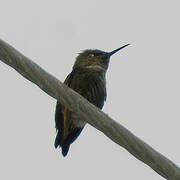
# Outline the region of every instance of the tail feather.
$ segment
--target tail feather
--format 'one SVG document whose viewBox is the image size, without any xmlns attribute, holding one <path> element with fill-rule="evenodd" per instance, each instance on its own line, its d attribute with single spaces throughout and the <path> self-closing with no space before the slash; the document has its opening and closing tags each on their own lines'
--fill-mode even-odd
<svg viewBox="0 0 180 180">
<path fill-rule="evenodd" d="M 83 128 L 75 128 L 74 130 L 69 133 L 68 137 L 64 140 L 63 139 L 62 135 L 60 131 L 58 131 L 55 141 L 54 145 L 56 149 L 59 145 L 62 149 L 62 155 L 65 157 L 67 154 L 69 150 L 70 145 L 75 141 L 80 134 Z"/>
<path fill-rule="evenodd" d="M 62 155 L 65 157 L 67 154 L 69 150 L 70 144 L 65 144 L 67 145 L 63 145 L 62 148 Z"/>
<path fill-rule="evenodd" d="M 59 145 L 61 148 L 61 143 L 62 135 L 61 131 L 58 131 L 55 139 L 54 146 L 56 149 Z"/>
</svg>

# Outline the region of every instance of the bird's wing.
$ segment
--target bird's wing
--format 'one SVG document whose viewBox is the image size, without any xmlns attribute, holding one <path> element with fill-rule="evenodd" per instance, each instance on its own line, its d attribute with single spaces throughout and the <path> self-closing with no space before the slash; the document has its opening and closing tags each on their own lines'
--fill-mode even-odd
<svg viewBox="0 0 180 180">
<path fill-rule="evenodd" d="M 57 134 L 54 145 L 56 149 L 58 146 L 62 147 L 63 140 L 64 128 L 65 124 L 64 126 L 64 120 L 68 119 L 67 118 L 67 109 L 61 105 L 61 103 L 57 101 L 55 113 L 55 127 L 57 131 Z M 70 73 L 66 78 L 64 82 L 67 86 L 69 86 L 72 80 L 72 73 Z"/>
</svg>

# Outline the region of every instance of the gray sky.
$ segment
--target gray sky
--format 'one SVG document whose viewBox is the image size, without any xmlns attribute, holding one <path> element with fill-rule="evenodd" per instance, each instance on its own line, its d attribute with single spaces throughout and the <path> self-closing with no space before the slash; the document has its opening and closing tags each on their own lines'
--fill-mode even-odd
<svg viewBox="0 0 180 180">
<path fill-rule="evenodd" d="M 78 0 L 74 1 L 53 1 L 33 0 L 29 1 L 19 0 L 14 1 L 6 0 L 1 3 L 0 20 L 1 24 L 0 33 L 0 38 L 6 41 L 54 75 L 62 81 L 71 70 L 75 58 L 82 49 L 93 48 L 109 51 L 128 43 L 133 44 L 112 57 L 107 75 L 107 86 L 108 96 L 103 111 L 130 130 L 136 135 L 177 164 L 180 164 L 179 125 L 180 93 L 179 79 L 180 75 L 179 66 L 179 49 L 180 33 L 179 18 L 180 14 L 178 0 L 167 1 L 157 0 L 145 1 L 141 0 L 131 1 L 97 1 L 93 0 L 89 1 Z M 67 157 L 63 158 L 60 151 L 53 148 L 55 136 L 54 114 L 56 101 L 47 95 L 12 69 L 0 62 L 0 79 L 1 83 L 0 104 L 1 113 L 0 132 L 1 147 L 0 152 L 0 179 L 60 179 L 95 179 L 99 178 L 108 179 L 134 179 L 159 180 L 163 179 L 147 166 L 136 159 L 125 150 L 111 141 L 104 135 L 89 125 L 87 125 L 76 142 L 71 147 Z"/>
</svg>

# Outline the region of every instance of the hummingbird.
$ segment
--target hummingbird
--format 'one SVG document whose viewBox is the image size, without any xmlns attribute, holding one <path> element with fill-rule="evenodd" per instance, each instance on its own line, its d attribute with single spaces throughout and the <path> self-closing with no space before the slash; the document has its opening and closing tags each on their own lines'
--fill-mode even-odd
<svg viewBox="0 0 180 180">
<path fill-rule="evenodd" d="M 89 49 L 85 50 L 78 55 L 73 66 L 72 71 L 66 78 L 64 82 L 67 86 L 71 88 L 85 98 L 91 103 L 102 110 L 107 95 L 106 92 L 106 81 L 105 77 L 109 64 L 110 57 L 117 52 L 122 49 L 126 47 L 131 44 L 127 44 L 110 52 L 106 52 L 96 49 Z M 64 107 L 61 103 L 57 101 L 55 115 L 55 126 L 57 133 L 54 145 L 56 149 L 59 146 L 62 150 L 62 154 L 65 158 L 69 150 L 70 145 L 75 141 L 82 131 L 86 123 L 85 121 L 74 112 L 70 111 L 67 107 Z"/>
</svg>

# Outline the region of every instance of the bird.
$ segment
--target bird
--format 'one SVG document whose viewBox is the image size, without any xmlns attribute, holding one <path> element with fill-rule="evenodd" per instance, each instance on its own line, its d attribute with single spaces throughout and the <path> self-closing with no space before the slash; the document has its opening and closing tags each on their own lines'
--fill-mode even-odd
<svg viewBox="0 0 180 180">
<path fill-rule="evenodd" d="M 83 51 L 77 56 L 71 72 L 66 78 L 64 82 L 67 86 L 75 91 L 85 98 L 91 103 L 97 107 L 97 108 L 102 109 L 107 96 L 106 91 L 106 80 L 105 76 L 109 65 L 109 61 L 111 56 L 120 50 L 126 47 L 131 44 L 127 44 L 110 52 L 106 52 L 96 49 L 88 49 Z M 56 104 L 55 117 L 55 127 L 57 132 L 54 144 L 55 148 L 61 148 L 62 154 L 65 158 L 69 150 L 71 144 L 75 141 L 82 131 L 86 123 L 85 121 L 74 112 L 71 112 L 68 108 L 63 106 L 58 100 Z"/>
</svg>

